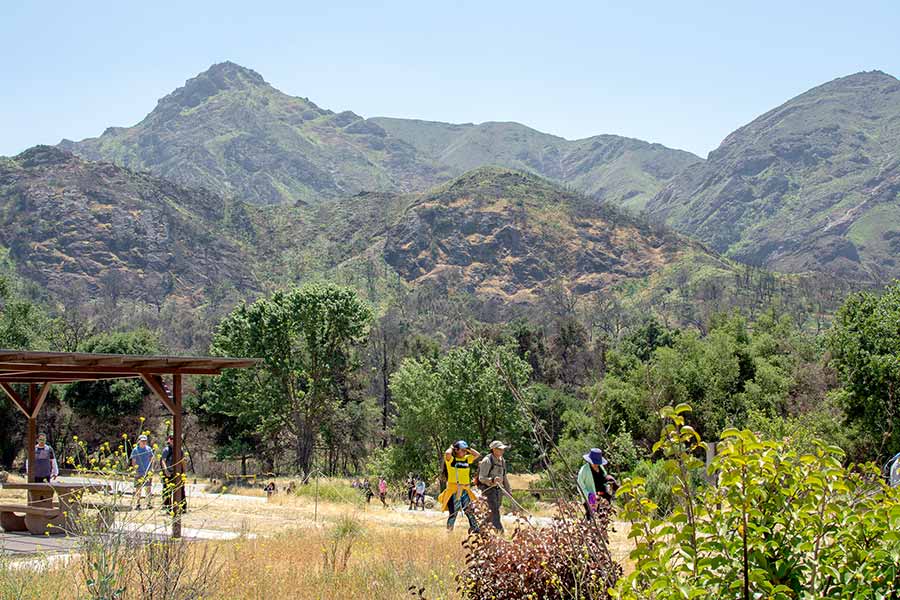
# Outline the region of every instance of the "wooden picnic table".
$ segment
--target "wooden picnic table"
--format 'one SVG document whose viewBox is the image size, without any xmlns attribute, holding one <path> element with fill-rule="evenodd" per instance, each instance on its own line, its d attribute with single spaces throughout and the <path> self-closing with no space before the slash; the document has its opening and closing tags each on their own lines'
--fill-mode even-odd
<svg viewBox="0 0 900 600">
<path fill-rule="evenodd" d="M 27 531 L 33 534 L 62 533 L 71 529 L 75 518 L 81 511 L 81 500 L 84 493 L 105 491 L 109 489 L 107 485 L 88 482 L 71 483 L 54 481 L 49 483 L 4 483 L 2 489 L 27 490 L 27 505 L 0 504 L 0 525 L 6 532 Z M 52 502 L 55 494 L 58 498 L 58 503 Z"/>
</svg>

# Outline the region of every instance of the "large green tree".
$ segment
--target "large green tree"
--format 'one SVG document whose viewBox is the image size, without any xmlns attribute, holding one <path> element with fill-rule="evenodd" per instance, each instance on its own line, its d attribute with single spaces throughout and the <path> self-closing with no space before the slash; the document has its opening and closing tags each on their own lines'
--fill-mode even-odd
<svg viewBox="0 0 900 600">
<path fill-rule="evenodd" d="M 324 426 L 335 423 L 334 412 L 346 407 L 350 377 L 357 365 L 355 351 L 366 339 L 372 318 L 371 308 L 352 290 L 329 284 L 311 284 L 294 290 L 277 292 L 252 304 L 241 304 L 219 324 L 211 348 L 213 355 L 260 358 L 260 364 L 252 369 L 228 371 L 219 378 L 205 406 L 206 411 L 230 416 L 241 428 L 268 436 L 278 436 L 286 431 L 294 441 L 296 466 L 304 473 L 309 472 L 313 463 L 315 443 Z"/>
<path fill-rule="evenodd" d="M 883 457 L 900 451 L 900 429 L 897 425 L 900 414 L 900 281 L 879 294 L 862 292 L 850 296 L 838 312 L 826 341 L 832 357 L 832 362 L 845 386 L 838 394 L 851 424 L 856 424 L 870 451 Z"/>
<path fill-rule="evenodd" d="M 796 373 L 801 364 L 816 359 L 809 345 L 788 319 L 764 315 L 751 327 L 741 316 L 721 317 L 713 320 L 707 336 L 688 330 L 676 336 L 667 334 L 661 338 L 655 333 L 643 341 L 626 340 L 618 352 L 610 353 L 609 372 L 597 388 L 598 394 L 595 406 L 601 429 L 613 434 L 625 429 L 648 447 L 657 438 L 661 423 L 657 415 L 663 406 L 688 403 L 694 406 L 691 422 L 703 436 L 717 437 L 727 427 L 744 427 L 750 414 L 760 414 L 772 417 L 790 415 L 789 399 L 796 386 Z"/>
<path fill-rule="evenodd" d="M 0 273 L 0 348 L 15 349 L 39 349 L 44 343 L 42 333 L 46 322 L 45 316 L 38 306 L 26 299 L 20 294 L 18 281 L 13 274 Z M 10 465 L 21 448 L 22 442 L 22 428 L 24 420 L 4 394 L 0 393 L 0 430 L 5 433 L 0 438 L 0 465 Z M 0 269 L 9 269 L 2 254 L 0 256 Z"/>
<path fill-rule="evenodd" d="M 512 456 L 528 460 L 533 456 L 524 442 L 529 434 L 529 424 L 507 383 L 519 388 L 526 387 L 531 370 L 527 362 L 518 357 L 513 346 L 496 344 L 479 339 L 452 349 L 436 359 L 406 359 L 392 377 L 390 386 L 397 410 L 394 432 L 399 444 L 394 450 L 398 469 L 433 472 L 444 450 L 456 439 L 465 438 L 483 452 L 494 438 L 513 443 Z"/>
<path fill-rule="evenodd" d="M 114 419 L 139 413 L 144 396 L 148 393 L 145 385 L 137 379 L 115 379 L 113 380 L 89 381 L 78 382 L 69 386 L 65 393 L 64 400 L 77 414 L 104 419 Z M 84 352 L 135 355 L 151 355 L 159 353 L 161 349 L 156 335 L 145 328 L 132 331 L 102 333 L 85 340 L 77 350 Z"/>
</svg>

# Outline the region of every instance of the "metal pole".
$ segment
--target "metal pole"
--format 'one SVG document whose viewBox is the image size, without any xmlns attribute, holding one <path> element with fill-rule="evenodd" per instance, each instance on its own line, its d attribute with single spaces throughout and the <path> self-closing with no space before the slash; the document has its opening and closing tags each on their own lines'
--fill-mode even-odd
<svg viewBox="0 0 900 600">
<path fill-rule="evenodd" d="M 318 496 L 318 471 L 315 477 L 315 493 L 314 516 L 314 523 L 317 523 L 317 518 Z"/>
</svg>

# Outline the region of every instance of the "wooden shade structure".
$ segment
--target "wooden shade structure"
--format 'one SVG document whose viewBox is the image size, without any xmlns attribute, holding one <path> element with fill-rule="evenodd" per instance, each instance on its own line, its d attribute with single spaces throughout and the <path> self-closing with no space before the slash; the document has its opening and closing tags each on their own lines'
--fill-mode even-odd
<svg viewBox="0 0 900 600">
<path fill-rule="evenodd" d="M 182 379 L 184 375 L 218 375 L 225 369 L 250 367 L 258 363 L 256 359 L 221 358 L 213 357 L 142 356 L 130 355 L 18 351 L 0 349 L 0 387 L 27 419 L 28 482 L 34 482 L 37 417 L 53 384 L 65 384 L 77 382 L 125 378 L 140 378 L 172 414 L 173 436 L 173 459 L 176 473 L 175 480 L 172 533 L 175 538 L 181 535 L 181 508 L 184 502 L 182 439 L 183 402 L 182 393 Z M 17 393 L 14 384 L 27 386 L 28 393 L 24 396 Z M 167 391 L 163 376 L 171 376 L 171 385 Z"/>
</svg>

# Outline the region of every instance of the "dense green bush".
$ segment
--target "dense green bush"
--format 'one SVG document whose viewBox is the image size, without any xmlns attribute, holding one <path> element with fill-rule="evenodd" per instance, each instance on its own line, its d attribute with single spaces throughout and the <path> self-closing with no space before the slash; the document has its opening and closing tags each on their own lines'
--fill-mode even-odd
<svg viewBox="0 0 900 600">
<path fill-rule="evenodd" d="M 900 581 L 900 490 L 888 488 L 880 478 L 877 467 L 871 464 L 848 468 L 842 465 L 844 454 L 839 448 L 816 442 L 811 452 L 800 452 L 784 441 L 764 441 L 748 430 L 726 429 L 710 471 L 716 474 L 717 484 L 696 488 L 691 485 L 691 473 L 703 465 L 697 456 L 706 448 L 696 431 L 684 421 L 690 406 L 684 405 L 660 411 L 667 423 L 655 448 L 665 456 L 664 467 L 671 477 L 674 507 L 667 516 L 660 518 L 644 477 L 631 477 L 624 482 L 620 493 L 628 498 L 621 516 L 632 523 L 631 536 L 637 545 L 631 555 L 636 569 L 617 586 L 617 597 L 632 600 L 659 600 L 697 598 L 758 598 L 810 600 L 824 598 L 896 599 Z"/>
</svg>

